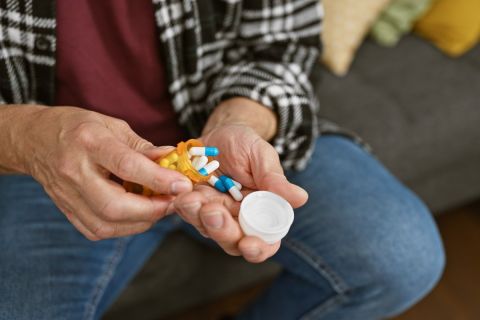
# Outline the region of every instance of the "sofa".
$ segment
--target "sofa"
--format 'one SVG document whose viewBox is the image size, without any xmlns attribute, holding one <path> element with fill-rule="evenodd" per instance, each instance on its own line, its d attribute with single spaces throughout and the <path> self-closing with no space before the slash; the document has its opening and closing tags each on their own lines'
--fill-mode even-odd
<svg viewBox="0 0 480 320">
<path fill-rule="evenodd" d="M 458 59 L 448 58 L 426 42 L 414 36 L 407 36 L 393 49 L 383 48 L 367 40 L 360 49 L 351 70 L 347 76 L 339 78 L 332 75 L 321 66 L 317 66 L 312 75 L 312 80 L 321 104 L 321 116 L 332 120 L 358 133 L 372 148 L 375 155 L 399 178 L 421 196 L 434 213 L 471 201 L 479 197 L 480 193 L 480 46 Z M 168 237 L 105 315 L 104 319 L 167 319 L 180 311 L 212 301 L 222 296 L 254 285 L 260 281 L 274 277 L 280 270 L 279 266 L 269 262 L 258 265 L 248 264 L 240 258 L 227 256 L 218 249 L 200 244 L 182 233 L 177 232 Z"/>
</svg>

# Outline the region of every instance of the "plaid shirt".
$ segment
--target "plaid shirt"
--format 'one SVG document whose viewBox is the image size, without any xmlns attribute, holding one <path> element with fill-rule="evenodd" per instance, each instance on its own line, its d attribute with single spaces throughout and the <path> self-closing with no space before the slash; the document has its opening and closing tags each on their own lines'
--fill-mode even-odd
<svg viewBox="0 0 480 320">
<path fill-rule="evenodd" d="M 318 133 L 317 117 L 318 105 L 309 80 L 309 74 L 319 54 L 321 22 L 323 11 L 318 0 L 153 0 L 161 45 L 161 54 L 167 72 L 168 86 L 174 108 L 178 115 L 180 123 L 187 128 L 192 136 L 199 136 L 210 112 L 223 100 L 240 96 L 254 100 L 274 110 L 278 117 L 278 132 L 272 143 L 280 155 L 284 167 L 302 169 L 313 152 L 314 141 Z M 53 105 L 55 94 L 55 61 L 56 39 L 55 0 L 0 0 L 0 104 L 34 104 Z"/>
</svg>

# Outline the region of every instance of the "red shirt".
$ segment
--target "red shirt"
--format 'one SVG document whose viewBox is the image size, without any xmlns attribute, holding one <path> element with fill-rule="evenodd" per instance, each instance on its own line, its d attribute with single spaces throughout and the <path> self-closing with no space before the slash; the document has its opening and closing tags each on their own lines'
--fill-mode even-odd
<svg viewBox="0 0 480 320">
<path fill-rule="evenodd" d="M 157 145 L 174 144 L 183 139 L 185 135 L 179 126 L 168 95 L 165 76 L 160 59 L 159 42 L 154 15 L 154 10 L 151 0 L 79 0 L 73 1 L 57 0 L 57 67 L 56 72 L 57 82 L 56 101 L 57 105 L 77 106 L 126 120 L 139 135 Z"/>
</svg>

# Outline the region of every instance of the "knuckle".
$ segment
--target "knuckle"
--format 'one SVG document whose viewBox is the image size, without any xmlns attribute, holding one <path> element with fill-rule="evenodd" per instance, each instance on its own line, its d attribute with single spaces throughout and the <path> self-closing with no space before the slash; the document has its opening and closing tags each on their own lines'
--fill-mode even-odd
<svg viewBox="0 0 480 320">
<path fill-rule="evenodd" d="M 138 150 L 145 150 L 150 148 L 154 145 L 150 142 L 144 139 L 137 137 L 131 137 L 129 143 L 129 144 L 133 149 Z"/>
<path fill-rule="evenodd" d="M 74 138 L 75 142 L 80 144 L 87 148 L 89 148 L 95 145 L 97 139 L 96 139 L 95 135 L 92 131 L 91 125 L 90 123 L 86 123 L 84 122 L 79 124 L 74 131 Z"/>
<path fill-rule="evenodd" d="M 152 224 L 152 225 L 166 215 L 166 212 L 170 204 L 166 204 L 161 206 L 157 205 L 150 199 L 149 203 L 145 204 L 144 208 L 146 215 L 146 222 Z"/>
<path fill-rule="evenodd" d="M 82 233 L 85 237 L 86 238 L 91 241 L 99 241 L 100 239 L 99 237 L 91 233 Z"/>
<path fill-rule="evenodd" d="M 163 193 L 168 193 L 169 191 L 169 186 L 167 186 L 167 184 L 165 180 L 158 177 L 153 177 L 151 181 L 152 186 L 151 186 L 155 191 Z"/>
<path fill-rule="evenodd" d="M 122 153 L 124 154 L 119 155 L 116 163 L 116 168 L 117 172 L 116 172 L 120 177 L 124 179 L 128 179 L 133 176 L 134 176 L 135 164 L 131 156 L 127 153 Z"/>
<path fill-rule="evenodd" d="M 117 204 L 119 202 L 111 200 L 107 202 L 101 210 L 100 213 L 101 216 L 109 221 L 113 221 L 117 220 L 118 216 L 119 208 Z"/>
<path fill-rule="evenodd" d="M 126 121 L 122 119 L 115 119 L 114 121 L 115 125 L 122 129 L 125 129 L 130 130 L 131 128 L 127 121 Z"/>
<path fill-rule="evenodd" d="M 115 229 L 112 225 L 104 223 L 100 223 L 102 224 L 98 224 L 93 231 L 94 236 L 98 237 L 98 240 L 108 239 L 113 237 L 115 234 Z"/>
</svg>

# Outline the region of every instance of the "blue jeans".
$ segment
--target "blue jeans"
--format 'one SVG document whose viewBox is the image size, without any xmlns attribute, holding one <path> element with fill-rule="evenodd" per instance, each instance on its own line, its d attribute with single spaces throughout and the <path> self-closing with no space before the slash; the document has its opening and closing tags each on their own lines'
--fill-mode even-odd
<svg viewBox="0 0 480 320">
<path fill-rule="evenodd" d="M 421 201 L 381 166 L 379 162 L 351 141 L 338 136 L 325 136 L 318 139 L 313 160 L 304 172 L 289 174 L 289 179 L 305 188 L 310 196 L 308 203 L 296 211 L 295 221 L 280 250 L 273 258 L 283 266 L 283 271 L 270 288 L 238 317 L 245 319 L 378 319 L 398 314 L 409 307 L 429 292 L 439 279 L 444 266 L 444 253 L 439 235 L 430 213 Z M 182 225 L 175 216 L 162 220 L 148 232 L 134 236 L 96 242 L 89 242 L 68 222 L 37 183 L 32 178 L 24 176 L 0 176 L 0 319 L 98 319 L 158 246 L 168 233 Z"/>
</svg>

